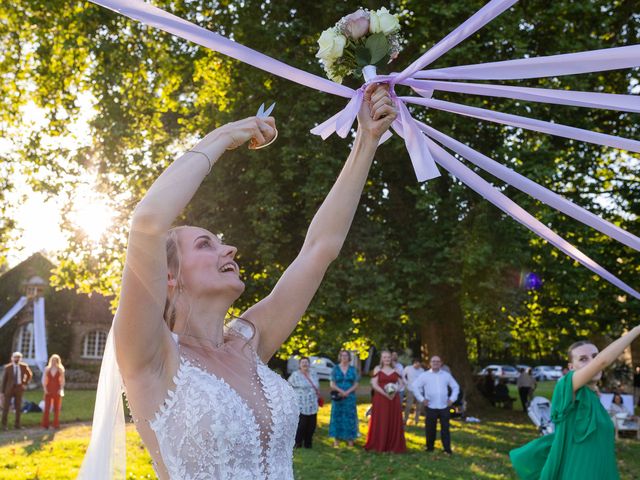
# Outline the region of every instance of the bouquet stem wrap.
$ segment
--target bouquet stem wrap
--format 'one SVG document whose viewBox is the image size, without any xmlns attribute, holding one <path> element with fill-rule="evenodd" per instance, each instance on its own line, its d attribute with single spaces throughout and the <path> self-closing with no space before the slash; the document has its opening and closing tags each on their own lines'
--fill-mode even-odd
<svg viewBox="0 0 640 480">
<path fill-rule="evenodd" d="M 365 82 L 369 83 L 371 80 L 377 76 L 377 71 L 376 66 L 372 65 L 366 65 L 362 70 L 362 72 Z"/>
</svg>

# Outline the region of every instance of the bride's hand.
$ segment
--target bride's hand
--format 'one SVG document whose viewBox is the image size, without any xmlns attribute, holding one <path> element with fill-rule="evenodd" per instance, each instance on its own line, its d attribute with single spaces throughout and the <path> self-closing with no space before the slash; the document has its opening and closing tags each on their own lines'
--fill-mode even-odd
<svg viewBox="0 0 640 480">
<path fill-rule="evenodd" d="M 218 140 L 222 142 L 227 150 L 233 150 L 249 141 L 249 149 L 255 149 L 267 144 L 273 140 L 277 133 L 274 117 L 259 118 L 261 117 L 249 117 L 244 119 L 226 124 L 211 132 L 201 140 L 195 148 L 195 150 L 206 151 L 208 147 Z"/>
<path fill-rule="evenodd" d="M 397 111 L 393 101 L 389 93 L 389 86 L 386 84 L 369 84 L 364 93 L 364 99 L 358 115 L 358 119 L 359 129 L 372 136 L 375 140 L 379 140 L 382 135 L 387 131 L 397 116 Z"/>
</svg>

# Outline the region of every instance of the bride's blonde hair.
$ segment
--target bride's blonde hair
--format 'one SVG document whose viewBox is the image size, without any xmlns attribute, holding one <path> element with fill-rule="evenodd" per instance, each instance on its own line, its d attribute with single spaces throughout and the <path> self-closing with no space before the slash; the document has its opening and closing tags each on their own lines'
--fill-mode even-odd
<svg viewBox="0 0 640 480">
<path fill-rule="evenodd" d="M 181 226 L 170 229 L 167 234 L 166 244 L 167 266 L 169 272 L 173 275 L 177 282 L 177 284 L 172 295 L 167 295 L 163 317 L 169 328 L 172 332 L 175 324 L 176 308 L 177 300 L 183 291 L 183 287 L 181 275 L 181 254 L 179 246 L 178 232 L 185 227 Z"/>
</svg>

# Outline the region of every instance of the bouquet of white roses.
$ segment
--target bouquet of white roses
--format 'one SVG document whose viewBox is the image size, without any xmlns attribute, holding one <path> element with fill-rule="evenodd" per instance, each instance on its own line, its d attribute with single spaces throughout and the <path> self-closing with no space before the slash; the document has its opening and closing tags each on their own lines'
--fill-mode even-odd
<svg viewBox="0 0 640 480">
<path fill-rule="evenodd" d="M 344 17 L 332 27 L 322 32 L 318 41 L 319 50 L 315 57 L 321 59 L 328 78 L 338 83 L 342 83 L 344 77 L 351 75 L 360 77 L 363 69 L 370 66 L 374 68 L 369 71 L 369 76 L 375 76 L 375 67 L 385 65 L 396 58 L 401 49 L 399 32 L 400 24 L 397 16 L 390 13 L 385 7 L 375 11 L 361 9 Z"/>
<path fill-rule="evenodd" d="M 384 390 L 389 396 L 393 396 L 398 390 L 398 385 L 395 383 L 389 383 L 384 386 Z"/>
</svg>

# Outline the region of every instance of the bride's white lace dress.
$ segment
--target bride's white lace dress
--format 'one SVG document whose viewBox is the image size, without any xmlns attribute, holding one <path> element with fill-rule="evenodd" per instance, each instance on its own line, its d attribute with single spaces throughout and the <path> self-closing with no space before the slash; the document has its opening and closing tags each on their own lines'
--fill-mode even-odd
<svg viewBox="0 0 640 480">
<path fill-rule="evenodd" d="M 175 389 L 169 392 L 166 401 L 148 425 L 156 435 L 162 461 L 172 480 L 293 480 L 292 457 L 299 412 L 294 393 L 289 384 L 264 364 L 252 350 L 254 378 L 249 381 L 250 388 L 244 389 L 243 396 L 225 380 L 198 364 L 197 360 L 188 358 L 181 351 L 179 368 L 174 379 Z"/>
</svg>

